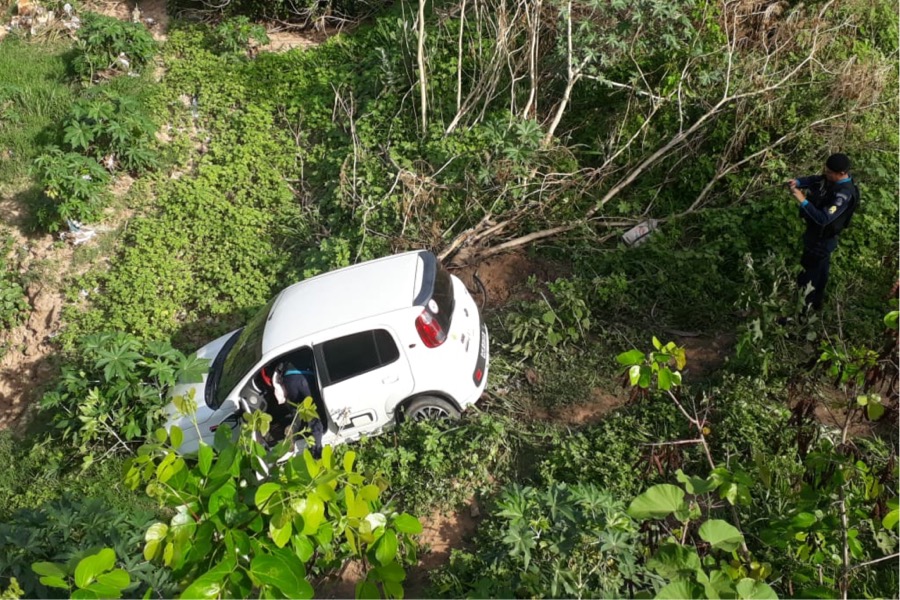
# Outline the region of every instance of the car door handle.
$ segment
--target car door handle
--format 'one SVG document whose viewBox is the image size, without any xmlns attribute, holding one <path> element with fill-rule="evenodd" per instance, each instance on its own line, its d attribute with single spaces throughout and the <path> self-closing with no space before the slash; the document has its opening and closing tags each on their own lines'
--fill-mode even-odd
<svg viewBox="0 0 900 600">
<path fill-rule="evenodd" d="M 382 383 L 385 384 L 389 384 L 397 382 L 399 380 L 399 376 L 397 375 L 390 375 L 382 379 Z"/>
</svg>

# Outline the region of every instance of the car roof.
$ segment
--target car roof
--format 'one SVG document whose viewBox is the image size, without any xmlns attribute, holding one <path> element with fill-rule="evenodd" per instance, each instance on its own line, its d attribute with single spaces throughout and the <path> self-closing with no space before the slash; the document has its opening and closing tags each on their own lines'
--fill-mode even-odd
<svg viewBox="0 0 900 600">
<path fill-rule="evenodd" d="M 276 298 L 270 311 L 263 336 L 262 351 L 264 355 L 277 348 L 313 334 L 359 320 L 413 306 L 417 301 L 427 266 L 436 264 L 434 255 L 426 251 L 414 251 L 369 261 L 326 273 L 294 284 L 282 291 Z"/>
</svg>

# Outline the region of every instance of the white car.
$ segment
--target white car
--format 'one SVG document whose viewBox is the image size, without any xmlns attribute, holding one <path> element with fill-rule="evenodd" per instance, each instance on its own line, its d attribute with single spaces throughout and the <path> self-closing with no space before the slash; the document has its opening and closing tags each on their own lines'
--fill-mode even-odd
<svg viewBox="0 0 900 600">
<path fill-rule="evenodd" d="M 211 359 L 211 367 L 200 384 L 179 384 L 171 396 L 195 393 L 197 426 L 169 404 L 167 429 L 177 424 L 185 435 L 179 451 L 190 454 L 199 448 L 198 430 L 204 441 L 211 445 L 217 428 L 225 422 L 236 428 L 242 413 L 251 410 L 274 410 L 276 402 L 269 378 L 273 368 L 288 361 L 303 366 L 324 430 L 322 445 L 334 445 L 375 433 L 405 417 L 413 419 L 454 417 L 479 399 L 487 382 L 488 358 L 488 333 L 477 306 L 461 280 L 445 271 L 433 254 L 426 251 L 415 251 L 366 262 L 317 276 L 287 287 L 258 312 L 245 327 L 220 337 L 197 351 L 197 357 Z"/>
</svg>

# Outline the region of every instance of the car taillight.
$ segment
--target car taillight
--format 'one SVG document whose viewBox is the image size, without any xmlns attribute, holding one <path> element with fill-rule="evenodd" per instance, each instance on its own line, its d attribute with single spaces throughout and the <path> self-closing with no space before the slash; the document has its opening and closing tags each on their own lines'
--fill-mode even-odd
<svg viewBox="0 0 900 600">
<path fill-rule="evenodd" d="M 432 348 L 440 346 L 446 339 L 446 334 L 438 321 L 432 313 L 426 308 L 416 320 L 415 325 L 418 333 L 422 341 L 427 347 Z"/>
</svg>

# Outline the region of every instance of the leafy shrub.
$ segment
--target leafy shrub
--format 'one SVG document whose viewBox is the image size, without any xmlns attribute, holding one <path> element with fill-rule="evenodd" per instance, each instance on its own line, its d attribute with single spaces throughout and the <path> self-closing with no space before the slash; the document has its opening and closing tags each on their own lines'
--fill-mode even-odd
<svg viewBox="0 0 900 600">
<path fill-rule="evenodd" d="M 260 307 L 277 290 L 298 279 L 293 249 L 308 239 L 310 223 L 306 222 L 284 178 L 293 162 L 289 141 L 273 127 L 273 117 L 258 107 L 224 110 L 206 153 L 193 172 L 165 182 L 156 189 L 156 211 L 131 221 L 119 256 L 99 283 L 104 293 L 97 296 L 93 309 L 102 315 L 96 319 L 147 338 L 170 334 L 183 322 L 215 317 L 214 327 L 238 326 L 248 312 Z M 207 110 L 201 95 L 201 109 Z"/>
<path fill-rule="evenodd" d="M 582 296 L 582 291 L 575 281 L 560 279 L 547 284 L 549 298 L 538 288 L 536 279 L 533 275 L 528 282 L 529 287 L 542 297 L 542 301 L 525 302 L 509 313 L 505 323 L 511 334 L 510 351 L 528 358 L 554 348 L 562 347 L 582 341 L 591 325 L 591 313 Z"/>
<path fill-rule="evenodd" d="M 0 524 L 0 581 L 13 577 L 17 578 L 26 597 L 52 598 L 66 596 L 40 582 L 31 565 L 36 562 L 59 562 L 73 565 L 102 547 L 112 547 L 117 558 L 116 562 L 131 574 L 132 582 L 126 589 L 126 596 L 139 597 L 152 588 L 155 597 L 171 597 L 176 589 L 170 574 L 145 562 L 140 554 L 145 529 L 152 523 L 155 516 L 151 511 L 113 510 L 99 501 L 68 496 L 42 505 L 36 508 L 17 511 Z"/>
<path fill-rule="evenodd" d="M 11 236 L 0 240 L 0 330 L 11 328 L 18 324 L 30 309 L 22 286 L 21 277 L 15 269 L 15 264 L 10 259 L 10 253 L 13 248 L 14 241 Z"/>
<path fill-rule="evenodd" d="M 543 488 L 509 486 L 502 491 L 486 520 L 480 524 L 474 546 L 478 552 L 453 551 L 449 564 L 431 577 L 434 597 L 530 598 L 537 597 L 625 597 L 646 586 L 647 577 L 639 567 L 642 551 L 635 522 L 626 514 L 624 504 L 606 491 L 589 484 L 577 485 L 556 484 Z"/>
<path fill-rule="evenodd" d="M 300 455 L 286 456 L 295 447 L 291 438 L 268 450 L 256 441 L 271 425 L 271 415 L 259 412 L 246 416 L 237 440 L 227 425 L 217 429 L 214 446 L 200 445 L 196 462 L 189 463 L 175 452 L 184 437 L 181 429 L 162 430 L 132 458 L 125 480 L 132 489 L 144 486 L 148 494 L 175 512 L 168 522 L 156 522 L 146 530 L 143 557 L 150 562 L 163 562 L 186 587 L 181 595 L 188 599 L 215 592 L 212 596 L 247 597 L 255 590 L 265 597 L 311 598 L 315 595 L 311 582 L 338 569 L 349 559 L 358 560 L 366 572 L 356 585 L 356 597 L 403 597 L 404 566 L 416 560 L 414 536 L 422 531 L 422 524 L 413 516 L 395 511 L 381 498 L 387 488 L 383 480 L 364 477 L 355 464 L 355 453 L 348 450 L 338 462 L 327 445 L 320 459 L 314 459 L 307 448 Z M 190 413 L 190 399 L 180 405 Z"/>
<path fill-rule="evenodd" d="M 82 15 L 82 23 L 78 33 L 77 47 L 78 51 L 73 61 L 74 71 L 84 79 L 93 80 L 100 74 L 139 72 L 153 59 L 156 51 L 156 44 L 148 30 L 142 24 L 129 22 L 91 12 L 87 12 Z"/>
<path fill-rule="evenodd" d="M 649 395 L 610 414 L 600 423 L 575 432 L 557 432 L 546 454 L 537 464 L 537 474 L 541 481 L 552 483 L 561 482 L 571 484 L 590 482 L 619 497 L 634 495 L 648 482 L 659 480 L 668 471 L 673 471 L 682 464 L 683 456 L 658 457 L 647 444 L 667 440 L 680 440 L 687 429 L 675 407 L 663 398 L 653 395 Z M 690 460 L 698 458 L 689 453 Z"/>
<path fill-rule="evenodd" d="M 40 410 L 49 415 L 54 428 L 63 440 L 72 441 L 90 462 L 94 448 L 99 447 L 109 452 L 135 440 L 140 440 L 156 429 L 163 417 L 163 408 L 168 403 L 167 392 L 178 381 L 199 381 L 208 365 L 194 356 L 187 356 L 163 342 L 143 342 L 132 336 L 118 332 L 91 335 L 84 338 L 77 350 L 73 361 L 63 366 L 62 374 L 54 390 L 45 394 L 40 403 Z"/>
<path fill-rule="evenodd" d="M 32 509 L 59 500 L 69 493 L 74 497 L 99 499 L 106 506 L 115 511 L 142 510 L 153 509 L 150 501 L 143 501 L 141 496 L 130 493 L 121 481 L 122 461 L 121 457 L 112 457 L 93 464 L 86 471 L 72 453 L 72 448 L 55 440 L 49 440 L 38 434 L 23 438 L 18 437 L 8 431 L 0 432 L 0 463 L 15 467 L 0 471 L 0 522 L 6 519 L 14 512 L 24 509 Z"/>
<path fill-rule="evenodd" d="M 88 222 L 98 220 L 108 198 L 108 191 L 106 186 L 109 181 L 109 174 L 95 159 L 72 152 L 64 152 L 57 148 L 52 148 L 35 160 L 35 171 L 49 201 L 37 208 L 35 217 L 40 225 L 50 231 L 57 231 L 66 219 Z"/>
<path fill-rule="evenodd" d="M 245 54 L 257 46 L 268 44 L 269 40 L 265 29 L 262 25 L 251 23 L 247 17 L 243 16 L 225 20 L 216 26 L 211 33 L 212 46 L 218 53 L 227 54 Z"/>
<path fill-rule="evenodd" d="M 364 440 L 358 446 L 360 467 L 367 473 L 378 474 L 388 478 L 403 507 L 414 512 L 425 512 L 435 508 L 452 508 L 471 498 L 476 493 L 490 491 L 493 481 L 510 468 L 517 443 L 507 421 L 484 413 L 479 413 L 476 417 L 448 425 L 428 422 L 404 423 L 392 433 Z"/>
<path fill-rule="evenodd" d="M 88 154 L 104 164 L 110 172 L 120 164 L 129 172 L 141 172 L 156 166 L 156 158 L 151 148 L 156 128 L 139 99 L 110 89 L 102 89 L 75 102 L 64 124 L 64 141 L 72 150 Z"/>
</svg>

